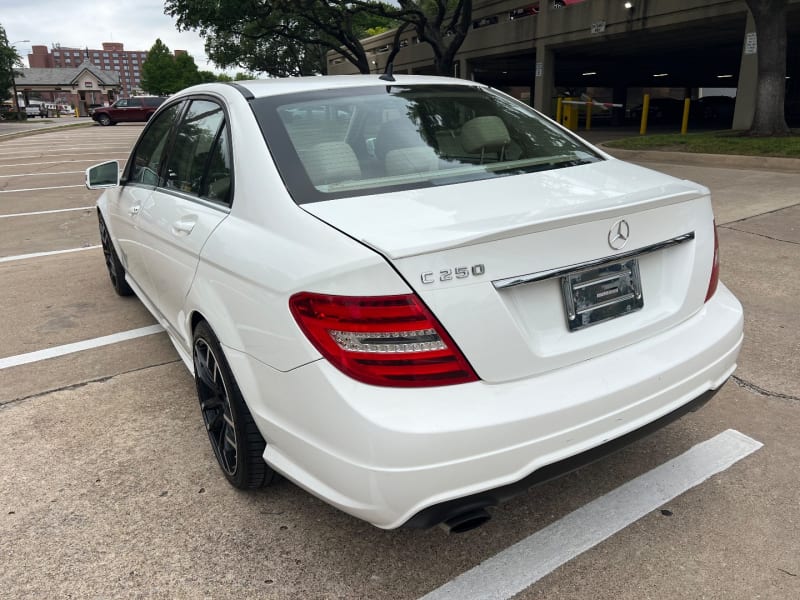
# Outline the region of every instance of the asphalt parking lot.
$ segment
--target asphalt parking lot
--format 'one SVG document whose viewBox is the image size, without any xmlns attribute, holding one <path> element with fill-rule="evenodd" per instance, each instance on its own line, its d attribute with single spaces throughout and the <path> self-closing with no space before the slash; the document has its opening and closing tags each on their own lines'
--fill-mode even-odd
<svg viewBox="0 0 800 600">
<path fill-rule="evenodd" d="M 750 168 L 721 168 L 695 161 L 646 165 L 711 187 L 720 237 L 722 280 L 742 300 L 746 313 L 745 341 L 735 376 L 707 406 L 605 460 L 532 490 L 496 509 L 488 525 L 459 536 L 438 529 L 382 531 L 339 512 L 286 481 L 254 494 L 233 490 L 220 474 L 202 425 L 192 378 L 153 319 L 136 299 L 116 297 L 106 275 L 93 205 L 98 193 L 83 188 L 83 169 L 104 159 L 124 160 L 142 126 L 62 128 L 32 136 L 0 140 L 0 539 L 0 598 L 468 598 L 579 599 L 800 598 L 800 502 L 798 468 L 800 461 L 800 302 L 800 172 L 772 172 L 754 160 Z"/>
</svg>

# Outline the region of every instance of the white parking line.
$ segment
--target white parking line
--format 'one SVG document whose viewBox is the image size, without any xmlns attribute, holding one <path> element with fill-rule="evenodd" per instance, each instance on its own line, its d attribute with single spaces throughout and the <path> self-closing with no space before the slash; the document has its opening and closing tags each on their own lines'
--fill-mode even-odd
<svg viewBox="0 0 800 600">
<path fill-rule="evenodd" d="M 60 250 L 34 253 L 22 255 L 14 255 L 0 258 L 0 263 L 10 262 L 15 261 L 48 256 L 70 253 L 101 248 L 101 245 L 93 245 L 84 247 Z"/>
<path fill-rule="evenodd" d="M 85 184 L 73 184 L 75 185 L 56 186 L 35 188 L 15 189 L 4 190 L 0 190 L 0 194 L 5 193 L 23 192 L 38 191 L 46 190 L 61 189 L 81 187 L 85 187 Z"/>
<path fill-rule="evenodd" d="M 55 347 L 0 359 L 0 370 L 40 361 L 81 351 L 96 348 L 158 333 L 164 331 L 160 325 L 152 325 L 136 329 Z"/>
<path fill-rule="evenodd" d="M 28 212 L 24 213 L 6 214 L 0 214 L 0 219 L 6 218 L 19 217 L 23 217 L 58 213 L 74 211 L 78 211 L 89 210 L 94 208 L 94 206 L 85 206 L 83 207 L 70 208 L 62 209 L 56 209 L 52 210 Z"/>
<path fill-rule="evenodd" d="M 74 153 L 63 153 L 63 154 L 44 152 L 40 153 L 42 154 L 25 156 L 14 156 L 14 160 L 42 158 L 44 156 L 52 157 L 59 156 L 74 156 Z M 104 156 L 115 155 L 128 156 L 129 152 L 105 152 L 100 151 L 96 152 L 83 153 L 83 156 Z M 10 158 L 10 154 L 4 154 L 4 156 L 1 160 L 6 158 Z M 27 152 L 30 154 L 31 150 Z"/>
<path fill-rule="evenodd" d="M 697 445 L 681 455 L 597 499 L 505 550 L 426 595 L 421 600 L 505 600 L 521 592 L 546 575 L 681 494 L 723 471 L 763 446 L 763 444 L 735 430 L 727 430 L 711 439 Z"/>
<path fill-rule="evenodd" d="M 30 163 L 23 163 L 4 165 L 0 164 L 0 168 L 24 167 L 25 166 L 38 166 L 48 164 L 82 163 L 87 163 L 96 162 L 96 159 L 82 159 L 78 160 L 69 160 L 49 161 Z M 123 163 L 126 162 L 126 159 L 118 159 L 118 161 Z"/>
<path fill-rule="evenodd" d="M 18 174 L 0 175 L 0 178 L 27 177 L 38 176 L 46 176 L 68 174 L 75 174 L 80 173 L 82 174 L 86 171 L 80 170 L 79 171 L 61 172 L 54 172 L 34 173 Z"/>
</svg>

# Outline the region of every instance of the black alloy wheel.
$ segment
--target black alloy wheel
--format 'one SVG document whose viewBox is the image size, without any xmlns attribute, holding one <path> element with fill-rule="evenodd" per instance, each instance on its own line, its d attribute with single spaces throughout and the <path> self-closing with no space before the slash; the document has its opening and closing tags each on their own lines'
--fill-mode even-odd
<svg viewBox="0 0 800 600">
<path fill-rule="evenodd" d="M 271 483 L 275 477 L 275 472 L 263 461 L 263 454 L 266 444 L 259 432 L 234 379 L 216 336 L 206 322 L 202 321 L 196 326 L 193 341 L 193 359 L 197 392 L 203 419 L 213 451 L 222 470 L 229 482 L 235 487 L 241 489 L 255 489 Z"/>
<path fill-rule="evenodd" d="M 121 296 L 130 296 L 134 292 L 125 279 L 125 270 L 117 254 L 102 215 L 98 211 L 98 216 L 100 236 L 105 262 L 112 285 L 116 293 Z"/>
</svg>

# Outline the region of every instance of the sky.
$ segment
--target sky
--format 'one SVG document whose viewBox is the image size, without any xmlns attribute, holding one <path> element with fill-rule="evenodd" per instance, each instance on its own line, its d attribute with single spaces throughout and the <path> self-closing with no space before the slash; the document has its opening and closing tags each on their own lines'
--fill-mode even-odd
<svg viewBox="0 0 800 600">
<path fill-rule="evenodd" d="M 32 45 L 44 45 L 51 49 L 53 44 L 59 44 L 63 47 L 101 49 L 103 42 L 122 42 L 125 50 L 149 50 L 158 37 L 173 51 L 177 49 L 186 50 L 194 59 L 200 70 L 221 71 L 208 61 L 204 51 L 204 43 L 197 32 L 178 32 L 173 18 L 164 14 L 164 0 L 136 0 L 132 1 L 98 0 L 91 2 L 80 2 L 57 0 L 2 0 L 3 9 L 0 15 L 0 23 L 5 29 L 10 43 L 26 39 L 31 41 L 14 44 L 25 65 Z"/>
</svg>

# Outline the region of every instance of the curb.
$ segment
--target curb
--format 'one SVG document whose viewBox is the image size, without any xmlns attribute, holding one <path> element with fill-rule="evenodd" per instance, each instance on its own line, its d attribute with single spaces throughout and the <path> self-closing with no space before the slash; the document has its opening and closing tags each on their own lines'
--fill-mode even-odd
<svg viewBox="0 0 800 600">
<path fill-rule="evenodd" d="M 37 129 L 31 129 L 6 133 L 0 133 L 0 141 L 2 141 L 35 135 L 55 131 L 62 129 L 84 127 L 92 126 L 96 123 L 92 122 L 74 122 L 61 124 L 41 126 Z"/>
<path fill-rule="evenodd" d="M 719 168 L 764 170 L 781 172 L 800 173 L 800 159 L 790 158 L 719 154 L 708 154 L 684 152 L 626 150 L 617 148 L 609 147 L 603 142 L 598 145 L 606 152 L 619 159 L 631 162 L 654 162 Z"/>
</svg>

